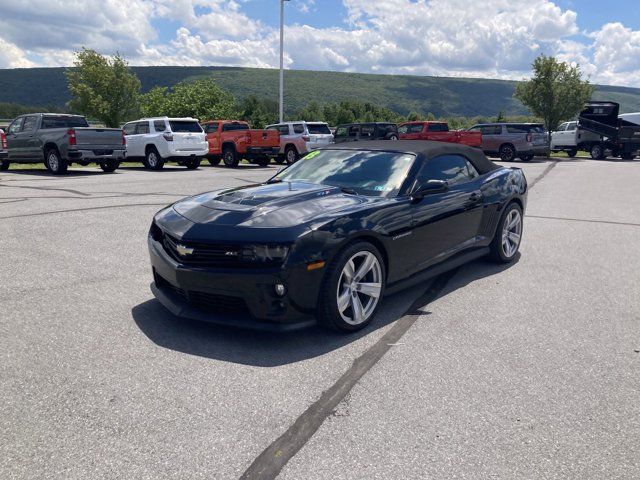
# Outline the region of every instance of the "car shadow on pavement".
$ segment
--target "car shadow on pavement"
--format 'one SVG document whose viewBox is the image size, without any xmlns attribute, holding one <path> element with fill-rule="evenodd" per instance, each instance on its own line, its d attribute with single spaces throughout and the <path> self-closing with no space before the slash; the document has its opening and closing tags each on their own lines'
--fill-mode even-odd
<svg viewBox="0 0 640 480">
<path fill-rule="evenodd" d="M 343 334 L 316 327 L 298 331 L 278 333 L 233 328 L 204 323 L 175 317 L 154 298 L 136 306 L 132 310 L 133 319 L 142 332 L 153 342 L 161 347 L 188 354 L 222 361 L 261 367 L 274 367 L 293 363 L 320 356 L 349 344 L 400 319 L 415 307 L 414 302 L 423 295 L 432 282 L 428 282 L 384 298 L 374 321 L 367 328 L 352 334 Z M 498 265 L 482 259 L 462 267 L 439 296 L 448 295 L 476 280 L 499 273 L 512 266 L 519 260 L 519 253 L 514 262 L 508 265 Z M 422 310 L 423 314 L 432 313 Z"/>
<path fill-rule="evenodd" d="M 99 175 L 105 175 L 103 171 L 98 169 L 92 170 L 69 169 L 64 175 L 58 175 L 51 173 L 43 167 L 42 169 L 10 169 L 0 173 L 7 175 L 18 175 L 33 176 L 46 177 L 54 179 L 66 179 L 76 177 Z M 114 173 L 111 173 L 106 175 L 111 175 Z"/>
</svg>

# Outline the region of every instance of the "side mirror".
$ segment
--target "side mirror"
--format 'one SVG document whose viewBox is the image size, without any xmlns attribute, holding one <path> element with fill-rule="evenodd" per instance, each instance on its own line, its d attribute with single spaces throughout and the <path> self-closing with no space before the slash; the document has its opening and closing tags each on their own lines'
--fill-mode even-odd
<svg viewBox="0 0 640 480">
<path fill-rule="evenodd" d="M 429 195 L 434 194 L 447 192 L 449 190 L 449 186 L 447 182 L 442 180 L 429 180 L 414 193 L 412 195 L 413 199 L 419 200 Z"/>
</svg>

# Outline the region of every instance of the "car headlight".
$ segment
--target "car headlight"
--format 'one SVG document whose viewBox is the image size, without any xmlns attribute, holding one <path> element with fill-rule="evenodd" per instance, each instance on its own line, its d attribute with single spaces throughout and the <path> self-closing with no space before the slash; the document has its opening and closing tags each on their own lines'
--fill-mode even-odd
<svg viewBox="0 0 640 480">
<path fill-rule="evenodd" d="M 249 245 L 242 248 L 242 257 L 245 261 L 261 263 L 280 262 L 284 262 L 288 254 L 290 249 L 288 246 L 276 245 Z"/>
</svg>

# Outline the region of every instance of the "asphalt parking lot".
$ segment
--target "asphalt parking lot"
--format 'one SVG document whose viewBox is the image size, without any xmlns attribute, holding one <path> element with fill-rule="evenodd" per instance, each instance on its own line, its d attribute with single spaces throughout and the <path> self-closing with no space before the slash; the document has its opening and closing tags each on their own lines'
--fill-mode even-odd
<svg viewBox="0 0 640 480">
<path fill-rule="evenodd" d="M 556 478 L 631 479 L 640 476 L 640 161 L 541 160 L 515 166 L 525 169 L 531 188 L 519 261 L 505 269 L 480 260 L 444 278 L 385 299 L 375 324 L 351 337 L 315 329 L 286 334 L 250 332 L 179 321 L 152 299 L 145 237 L 154 211 L 188 194 L 267 180 L 276 170 L 245 165 L 236 170 L 208 166 L 192 172 L 176 166 L 158 173 L 129 167 L 108 176 L 89 166 L 59 178 L 34 170 L 0 172 L 0 478 L 7 479 L 195 479 L 272 478 L 271 466 L 291 457 L 280 472 L 280 479 Z"/>
</svg>

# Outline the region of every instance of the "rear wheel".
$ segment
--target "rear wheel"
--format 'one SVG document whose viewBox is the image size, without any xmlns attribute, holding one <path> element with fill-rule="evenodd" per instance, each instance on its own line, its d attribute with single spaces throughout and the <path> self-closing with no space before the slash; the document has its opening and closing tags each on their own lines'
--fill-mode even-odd
<svg viewBox="0 0 640 480">
<path fill-rule="evenodd" d="M 223 149 L 223 159 L 225 166 L 232 168 L 236 168 L 240 161 L 240 159 L 237 153 L 233 147 L 228 146 Z"/>
<path fill-rule="evenodd" d="M 509 144 L 505 144 L 500 147 L 499 151 L 499 155 L 502 161 L 509 162 L 510 162 L 514 161 L 516 154 L 515 148 L 511 145 Z"/>
<path fill-rule="evenodd" d="M 331 263 L 327 271 L 320 293 L 317 314 L 319 323 L 325 327 L 345 332 L 351 332 L 359 330 L 367 326 L 372 320 L 377 309 L 384 290 L 385 269 L 381 254 L 375 246 L 367 242 L 357 242 L 348 246 L 337 255 Z"/>
<path fill-rule="evenodd" d="M 120 163 L 116 160 L 110 160 L 100 163 L 100 165 L 101 169 L 106 173 L 111 173 L 115 171 L 119 166 Z"/>
<path fill-rule="evenodd" d="M 523 228 L 523 217 L 522 210 L 518 204 L 514 202 L 509 204 L 502 215 L 492 242 L 490 246 L 490 254 L 493 260 L 499 263 L 509 263 L 514 259 L 519 249 Z"/>
<path fill-rule="evenodd" d="M 57 150 L 52 148 L 47 151 L 45 155 L 45 165 L 47 169 L 53 174 L 58 175 L 66 173 L 68 166 L 68 162 L 62 158 Z"/>
<path fill-rule="evenodd" d="M 0 171 L 4 171 L 8 170 L 10 166 L 10 162 L 6 160 L 2 160 L 1 162 L 0 160 Z"/>
<path fill-rule="evenodd" d="M 603 146 L 600 144 L 594 144 L 591 146 L 590 153 L 592 159 L 600 160 L 604 158 L 605 154 Z"/>
<path fill-rule="evenodd" d="M 193 170 L 197 169 L 200 165 L 201 163 L 201 159 L 189 159 L 185 161 L 184 161 L 183 165 L 189 170 Z"/>
<path fill-rule="evenodd" d="M 397 141 L 398 140 L 398 136 L 394 134 L 392 134 L 389 138 L 389 140 L 393 141 Z"/>
<path fill-rule="evenodd" d="M 577 149 L 569 149 L 571 150 L 567 150 L 567 152 L 566 152 L 568 157 L 572 158 L 576 156 L 578 151 Z"/>
<path fill-rule="evenodd" d="M 150 169 L 155 170 L 161 170 L 164 166 L 164 161 L 156 149 L 153 147 L 147 150 L 145 166 Z"/>
<path fill-rule="evenodd" d="M 285 153 L 285 157 L 286 163 L 290 165 L 294 163 L 298 160 L 299 156 L 299 155 L 296 148 L 292 146 L 288 146 L 290 147 L 287 147 Z"/>
</svg>

